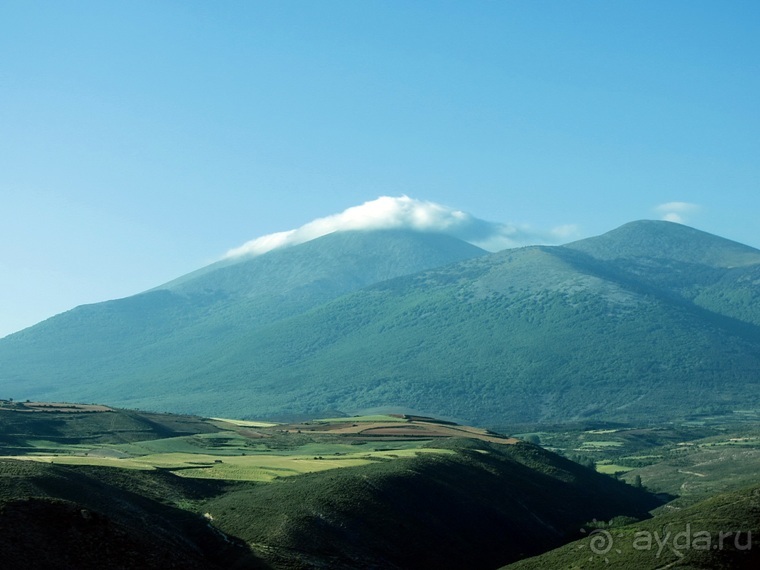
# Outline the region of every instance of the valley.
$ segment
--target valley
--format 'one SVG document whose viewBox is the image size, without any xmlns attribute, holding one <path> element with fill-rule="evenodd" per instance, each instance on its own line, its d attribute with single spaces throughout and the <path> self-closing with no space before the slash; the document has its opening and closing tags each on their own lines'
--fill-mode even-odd
<svg viewBox="0 0 760 570">
<path fill-rule="evenodd" d="M 79 550 L 90 520 L 114 535 L 101 537 L 114 557 L 112 567 L 134 568 L 133 549 L 150 548 L 155 558 L 140 562 L 146 569 L 164 565 L 180 541 L 193 544 L 180 563 L 189 568 L 458 568 L 495 568 L 511 562 L 515 568 L 578 567 L 660 568 L 656 550 L 634 549 L 635 539 L 664 527 L 683 533 L 687 524 L 714 534 L 727 527 L 756 531 L 757 469 L 760 465 L 760 432 L 753 417 L 705 417 L 701 421 L 669 426 L 579 425 L 508 435 L 420 416 L 398 415 L 348 416 L 284 423 L 160 414 L 95 405 L 0 401 L 0 524 L 20 523 L 40 541 L 31 555 L 29 540 L 17 542 L 18 528 L 9 530 L 3 546 L 10 559 L 45 561 L 61 555 L 70 561 L 61 568 L 98 568 L 95 546 Z M 732 548 L 719 553 L 727 568 L 751 568 L 757 551 Z M 622 547 L 602 556 L 589 555 L 591 542 L 604 530 Z M 57 527 L 24 519 L 34 511 L 41 520 L 60 520 L 73 534 L 63 543 L 47 535 Z M 693 549 L 682 553 L 690 564 L 714 562 L 716 554 Z M 669 549 L 662 560 L 684 569 L 678 550 Z M 143 524 L 133 520 L 138 508 Z"/>
<path fill-rule="evenodd" d="M 53 518 L 78 521 L 82 512 L 106 529 L 119 528 L 128 541 L 162 540 L 150 547 L 160 561 L 181 541 L 191 541 L 194 564 L 214 568 L 216 558 L 228 560 L 221 567 L 262 568 L 355 568 L 357 563 L 376 568 L 457 567 L 488 568 L 560 545 L 587 519 L 623 515 L 641 519 L 662 501 L 652 495 L 515 438 L 484 430 L 418 416 L 342 417 L 285 424 L 153 414 L 101 406 L 3 401 L 0 410 L 0 520 L 8 526 L 22 513 L 40 512 L 39 522 Z M 71 568 L 97 567 L 79 548 L 79 538 L 70 537 L 65 545 L 46 536 L 56 527 L 27 521 L 29 536 L 41 536 L 33 552 L 27 541 L 16 542 L 12 531 L 3 545 L 7 556 L 36 560 L 57 556 L 67 557 Z M 129 549 L 117 555 L 112 567 L 130 567 Z M 118 548 L 121 542 L 110 536 L 102 548 Z M 134 521 L 135 509 L 142 511 L 140 525 Z"/>
</svg>

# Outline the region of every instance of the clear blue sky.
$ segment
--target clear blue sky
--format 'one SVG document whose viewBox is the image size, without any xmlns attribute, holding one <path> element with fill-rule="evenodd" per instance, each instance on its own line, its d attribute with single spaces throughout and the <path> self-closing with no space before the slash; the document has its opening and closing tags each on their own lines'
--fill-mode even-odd
<svg viewBox="0 0 760 570">
<path fill-rule="evenodd" d="M 677 200 L 699 206 L 681 215 L 689 224 L 760 248 L 760 1 L 657 1 L 309 1 L 65 1 L 3 0 L 0 4 L 0 336 L 77 305 L 134 294 L 213 261 L 229 249 L 262 234 L 288 229 L 383 195 L 402 195 L 441 203 L 489 220 L 545 228 L 575 223 L 579 236 L 598 234 L 635 219 L 662 217 L 656 206 Z"/>
</svg>

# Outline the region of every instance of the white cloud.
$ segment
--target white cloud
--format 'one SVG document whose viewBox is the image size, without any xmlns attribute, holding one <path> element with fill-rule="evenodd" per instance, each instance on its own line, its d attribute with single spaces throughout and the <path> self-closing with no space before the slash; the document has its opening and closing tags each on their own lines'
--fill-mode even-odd
<svg viewBox="0 0 760 570">
<path fill-rule="evenodd" d="M 662 220 L 679 223 L 686 223 L 687 217 L 700 209 L 698 205 L 692 203 L 675 201 L 662 204 L 656 207 L 655 206 L 655 211 L 660 215 Z"/>
<path fill-rule="evenodd" d="M 577 225 L 573 224 L 566 224 L 554 228 L 550 230 L 550 234 L 559 240 L 565 241 L 571 239 L 579 238 L 581 234 L 580 229 Z"/>
<path fill-rule="evenodd" d="M 577 234 L 576 226 L 563 226 L 547 232 L 534 232 L 525 227 L 484 221 L 462 211 L 453 209 L 433 202 L 417 200 L 407 196 L 395 197 L 385 196 L 348 209 L 343 212 L 315 220 L 296 229 L 267 235 L 257 238 L 227 252 L 227 258 L 245 255 L 259 255 L 278 248 L 296 245 L 338 231 L 359 230 L 404 229 L 430 233 L 442 233 L 454 236 L 490 251 L 496 251 L 507 248 L 539 243 L 553 243 Z"/>
</svg>

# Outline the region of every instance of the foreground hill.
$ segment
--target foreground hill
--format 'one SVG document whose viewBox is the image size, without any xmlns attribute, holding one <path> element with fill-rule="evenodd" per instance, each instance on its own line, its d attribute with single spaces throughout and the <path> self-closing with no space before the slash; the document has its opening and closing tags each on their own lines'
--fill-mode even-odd
<svg viewBox="0 0 760 570">
<path fill-rule="evenodd" d="M 64 570 L 84 570 L 104 568 L 125 569 L 215 569 L 240 567 L 262 568 L 242 542 L 223 535 L 209 526 L 203 518 L 176 505 L 178 501 L 196 499 L 220 492 L 219 486 L 204 481 L 183 479 L 169 474 L 126 471 L 111 468 L 73 467 L 4 459 L 0 461 L 0 547 L 3 553 L 3 566 L 9 568 L 58 568 Z"/>
<path fill-rule="evenodd" d="M 34 395 L 240 417 L 276 417 L 357 412 L 374 408 L 419 411 L 491 426 L 518 423 L 563 422 L 589 418 L 623 421 L 645 417 L 654 422 L 699 413 L 718 413 L 760 406 L 760 251 L 674 223 L 635 222 L 604 235 L 559 247 L 536 246 L 483 255 L 469 250 L 457 254 L 470 259 L 373 283 L 389 273 L 378 269 L 368 281 L 346 283 L 341 251 L 366 252 L 376 233 L 328 236 L 278 253 L 297 257 L 309 286 L 289 288 L 296 271 L 282 258 L 253 258 L 257 269 L 245 277 L 237 264 L 194 275 L 142 296 L 72 312 L 0 341 L 0 387 L 23 397 Z M 145 301 L 165 297 L 188 303 L 195 298 L 236 298 L 235 304 L 212 303 L 192 311 L 157 308 Z M 389 234 L 403 252 L 421 247 L 412 234 Z M 333 263 L 323 273 L 307 262 L 326 248 Z M 374 258 L 348 257 L 348 267 L 382 266 L 384 255 Z M 433 244 L 441 250 L 463 243 L 443 237 Z M 276 286 L 264 292 L 262 269 L 272 274 Z M 422 246 L 431 247 L 432 236 L 424 236 Z M 270 297 L 282 289 L 282 298 Z"/>
<path fill-rule="evenodd" d="M 343 418 L 279 425 L 162 415 L 161 426 L 184 426 L 172 436 L 154 429 L 127 443 L 108 442 L 106 424 L 143 425 L 156 421 L 156 416 L 105 408 L 37 404 L 0 408 L 0 417 L 17 427 L 15 445 L 0 448 L 0 543 L 4 562 L 12 567 L 77 569 L 98 568 L 357 568 L 491 568 L 565 544 L 587 520 L 620 516 L 643 518 L 660 502 L 650 494 L 523 442 L 482 430 L 427 418 L 391 416 Z"/>
<path fill-rule="evenodd" d="M 284 568 L 381 569 L 422 568 L 489 568 L 566 542 L 585 522 L 593 518 L 626 515 L 644 518 L 657 501 L 640 491 L 528 444 L 503 445 L 457 439 L 433 444 L 450 448 L 452 454 L 425 454 L 412 458 L 347 469 L 327 471 L 287 479 L 281 484 L 240 489 L 203 504 L 221 530 L 244 540 L 256 555 Z"/>
<path fill-rule="evenodd" d="M 589 529 L 587 537 L 551 552 L 503 567 L 510 570 L 568 569 L 576 568 L 624 570 L 687 569 L 756 569 L 760 564 L 760 551 L 757 547 L 757 538 L 760 534 L 760 487 L 755 486 L 744 490 L 719 495 L 691 507 L 658 516 L 650 520 L 626 526 Z"/>
</svg>

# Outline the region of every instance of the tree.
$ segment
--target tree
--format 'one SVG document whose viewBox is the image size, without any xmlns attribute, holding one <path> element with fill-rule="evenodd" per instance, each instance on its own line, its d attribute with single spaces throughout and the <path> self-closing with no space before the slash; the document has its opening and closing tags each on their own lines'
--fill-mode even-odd
<svg viewBox="0 0 760 570">
<path fill-rule="evenodd" d="M 535 434 L 531 434 L 525 437 L 526 442 L 536 445 L 541 445 L 541 441 L 539 436 Z"/>
</svg>

